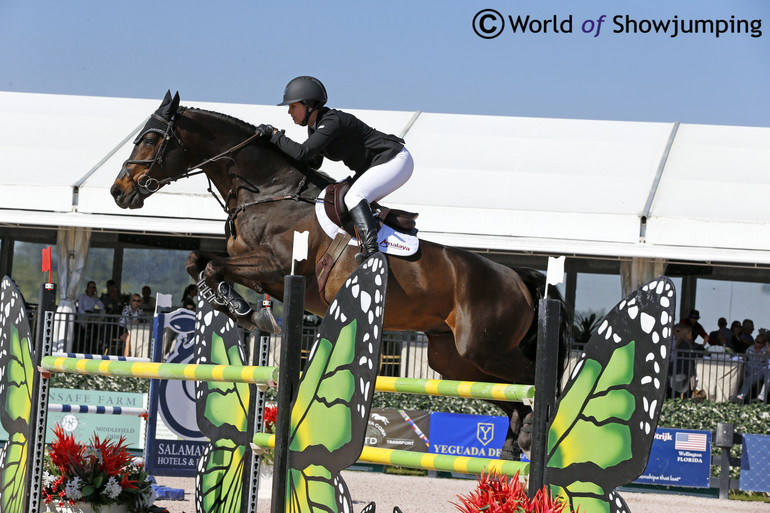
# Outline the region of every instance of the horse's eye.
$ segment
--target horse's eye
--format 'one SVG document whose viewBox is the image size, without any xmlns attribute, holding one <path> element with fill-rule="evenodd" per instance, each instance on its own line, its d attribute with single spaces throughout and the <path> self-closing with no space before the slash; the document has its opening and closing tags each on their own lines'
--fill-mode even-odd
<svg viewBox="0 0 770 513">
<path fill-rule="evenodd" d="M 154 135 L 149 135 L 144 138 L 144 144 L 148 146 L 153 146 L 157 143 L 158 139 L 158 137 Z"/>
</svg>

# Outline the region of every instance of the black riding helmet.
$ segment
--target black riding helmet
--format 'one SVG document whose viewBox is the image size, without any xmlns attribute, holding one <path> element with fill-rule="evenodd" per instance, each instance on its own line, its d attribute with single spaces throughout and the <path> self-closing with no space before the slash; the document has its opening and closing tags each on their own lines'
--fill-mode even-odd
<svg viewBox="0 0 770 513">
<path fill-rule="evenodd" d="M 302 125 L 305 126 L 310 116 L 314 110 L 323 106 L 327 101 L 327 94 L 324 85 L 316 78 L 309 76 L 301 76 L 293 79 L 288 83 L 284 91 L 283 100 L 278 106 L 288 105 L 298 102 L 302 103 L 308 108 Z"/>
</svg>

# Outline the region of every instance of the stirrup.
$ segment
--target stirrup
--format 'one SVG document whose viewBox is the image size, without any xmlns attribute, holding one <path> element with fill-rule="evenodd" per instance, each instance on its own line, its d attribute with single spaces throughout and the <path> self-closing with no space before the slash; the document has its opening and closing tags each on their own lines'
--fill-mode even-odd
<svg viewBox="0 0 770 513">
<path fill-rule="evenodd" d="M 375 251 L 369 251 L 364 248 L 361 248 L 361 251 L 355 254 L 355 259 L 358 265 L 362 264 L 364 261 L 373 255 L 379 252 L 380 252 L 379 249 Z"/>
</svg>

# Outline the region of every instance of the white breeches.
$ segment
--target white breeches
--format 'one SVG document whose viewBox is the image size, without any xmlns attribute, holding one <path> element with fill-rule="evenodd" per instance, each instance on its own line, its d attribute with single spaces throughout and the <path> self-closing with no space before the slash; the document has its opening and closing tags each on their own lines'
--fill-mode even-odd
<svg viewBox="0 0 770 513">
<path fill-rule="evenodd" d="M 347 208 L 351 209 L 364 200 L 370 203 L 380 200 L 406 183 L 411 176 L 414 168 L 413 158 L 405 147 L 394 158 L 387 162 L 370 168 L 357 179 L 346 194 L 344 200 Z"/>
</svg>

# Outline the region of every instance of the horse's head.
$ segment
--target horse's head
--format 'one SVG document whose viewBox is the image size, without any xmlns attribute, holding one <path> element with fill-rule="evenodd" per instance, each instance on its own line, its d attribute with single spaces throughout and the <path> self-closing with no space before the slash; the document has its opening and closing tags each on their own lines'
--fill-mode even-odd
<svg viewBox="0 0 770 513">
<path fill-rule="evenodd" d="M 176 116 L 184 110 L 179 108 L 179 92 L 172 98 L 169 90 L 160 106 L 152 115 L 134 142 L 134 148 L 128 160 L 125 161 L 110 191 L 117 205 L 122 208 L 142 208 L 144 199 L 187 170 L 186 156 L 181 141 L 175 131 Z"/>
</svg>

